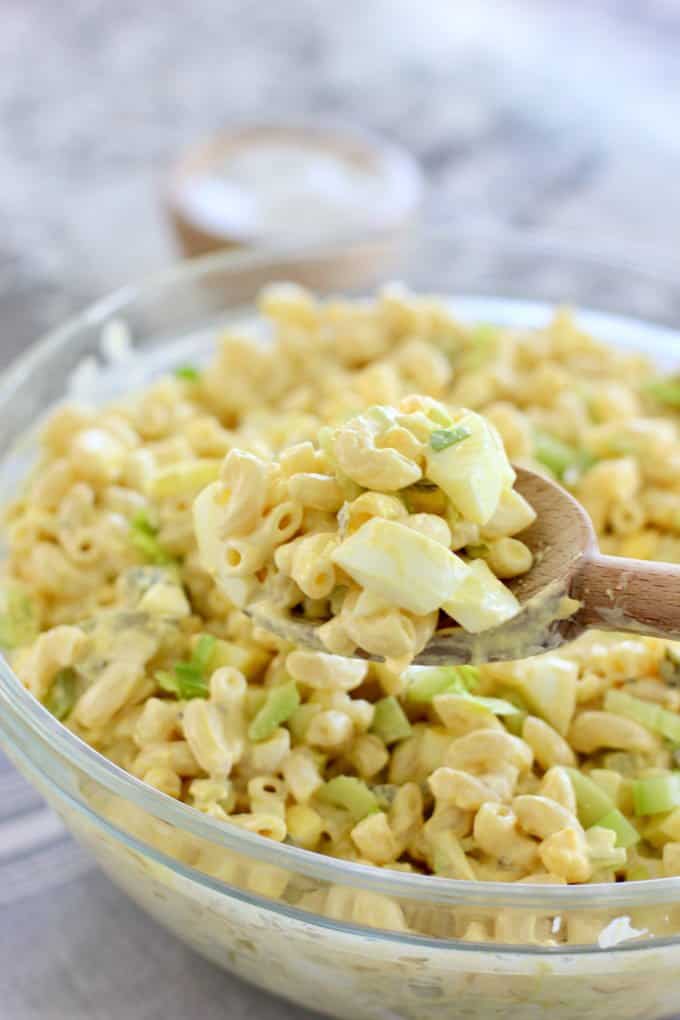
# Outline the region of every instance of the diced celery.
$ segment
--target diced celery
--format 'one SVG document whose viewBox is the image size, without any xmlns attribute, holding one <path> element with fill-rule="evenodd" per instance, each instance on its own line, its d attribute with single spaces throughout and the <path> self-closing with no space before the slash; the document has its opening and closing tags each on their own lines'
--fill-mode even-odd
<svg viewBox="0 0 680 1020">
<path fill-rule="evenodd" d="M 77 695 L 77 675 L 74 669 L 67 667 L 58 671 L 51 683 L 46 695 L 44 702 L 45 707 L 60 721 L 66 719 L 74 707 Z"/>
<path fill-rule="evenodd" d="M 387 745 L 410 736 L 412 730 L 409 721 L 397 699 L 393 696 L 388 696 L 375 703 L 375 710 L 371 730 Z"/>
<path fill-rule="evenodd" d="M 219 477 L 222 462 L 218 459 L 202 458 L 193 460 L 180 461 L 161 468 L 152 476 L 149 485 L 149 494 L 152 499 L 159 500 L 175 496 L 194 496 L 208 485 L 216 481 Z"/>
<path fill-rule="evenodd" d="M 280 725 L 288 720 L 300 705 L 300 696 L 293 681 L 271 688 L 263 705 L 250 724 L 248 731 L 249 738 L 253 741 L 258 742 L 267 739 Z"/>
<path fill-rule="evenodd" d="M 24 586 L 17 582 L 7 581 L 0 586 L 0 648 L 8 650 L 32 643 L 39 634 L 39 623 L 37 607 Z"/>
<path fill-rule="evenodd" d="M 643 386 L 643 390 L 660 403 L 676 409 L 680 409 L 680 379 L 669 378 L 667 379 L 659 379 L 650 381 Z"/>
<path fill-rule="evenodd" d="M 380 809 L 377 797 L 362 780 L 355 777 L 340 775 L 330 780 L 321 787 L 316 795 L 322 802 L 347 810 L 356 822 L 361 820 L 368 815 L 378 812 Z"/>
<path fill-rule="evenodd" d="M 459 426 L 450 428 L 433 430 L 430 436 L 430 447 L 436 452 L 444 450 L 470 437 L 471 433 L 470 430 L 462 426 Z"/>
<path fill-rule="evenodd" d="M 418 703 L 430 702 L 437 695 L 444 693 L 465 693 L 471 685 L 477 682 L 479 672 L 475 667 L 433 666 L 411 666 L 401 675 L 407 685 L 405 695 L 407 701 Z"/>
<path fill-rule="evenodd" d="M 673 712 L 657 704 L 631 696 L 620 690 L 612 689 L 607 692 L 604 705 L 606 711 L 625 716 L 632 719 L 648 729 L 661 735 L 675 743 L 680 743 L 680 716 Z"/>
<path fill-rule="evenodd" d="M 332 555 L 332 559 L 368 592 L 379 596 L 388 602 L 413 613 L 423 615 L 440 608 L 457 586 L 467 577 L 469 569 L 463 561 L 443 545 L 400 523 L 373 517 L 342 542 Z"/>
<path fill-rule="evenodd" d="M 653 815 L 669 812 L 680 805 L 680 773 L 675 772 L 665 775 L 647 777 L 633 781 L 632 786 L 632 793 L 635 815 Z"/>
<path fill-rule="evenodd" d="M 588 828 L 600 823 L 601 818 L 609 815 L 615 808 L 612 801 L 602 788 L 577 769 L 572 767 L 565 767 L 571 781 L 576 799 L 578 816 L 583 826 Z"/>
<path fill-rule="evenodd" d="M 534 433 L 534 458 L 548 468 L 559 480 L 563 477 L 566 471 L 578 461 L 578 450 L 548 432 L 538 429 Z"/>
<path fill-rule="evenodd" d="M 610 689 L 606 694 L 604 704 L 605 711 L 624 716 L 637 722 L 648 729 L 657 731 L 660 706 L 655 703 L 642 700 L 617 689 Z"/>
<path fill-rule="evenodd" d="M 618 809 L 614 808 L 605 815 L 597 820 L 596 826 L 610 829 L 616 833 L 616 847 L 621 847 L 627 849 L 637 843 L 641 840 L 641 836 L 638 831 Z"/>
</svg>

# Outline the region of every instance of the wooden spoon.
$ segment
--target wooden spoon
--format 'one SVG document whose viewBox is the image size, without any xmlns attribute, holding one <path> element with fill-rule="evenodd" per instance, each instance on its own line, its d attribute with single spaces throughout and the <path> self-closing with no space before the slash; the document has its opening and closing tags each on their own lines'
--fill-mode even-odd
<svg viewBox="0 0 680 1020">
<path fill-rule="evenodd" d="M 680 641 L 680 565 L 601 555 L 594 530 L 586 510 L 558 483 L 518 467 L 516 488 L 536 510 L 537 520 L 519 536 L 534 552 L 534 565 L 530 571 L 510 584 L 523 609 L 507 623 L 475 635 L 455 626 L 438 629 L 415 661 L 423 665 L 461 664 L 522 659 L 550 651 L 571 640 L 589 628 L 643 634 Z M 313 622 L 274 612 L 268 603 L 257 603 L 247 611 L 258 624 L 298 644 L 324 650 Z M 357 650 L 356 657 L 374 658 Z"/>
</svg>

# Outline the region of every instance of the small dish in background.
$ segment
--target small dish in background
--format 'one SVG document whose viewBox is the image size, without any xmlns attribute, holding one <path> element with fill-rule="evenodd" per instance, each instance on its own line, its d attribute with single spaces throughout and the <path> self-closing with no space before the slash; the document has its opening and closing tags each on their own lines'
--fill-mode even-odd
<svg viewBox="0 0 680 1020">
<path fill-rule="evenodd" d="M 166 207 L 183 253 L 191 257 L 231 247 L 258 247 L 270 249 L 291 244 L 322 244 L 348 240 L 376 238 L 397 246 L 417 220 L 424 190 L 423 173 L 414 158 L 401 148 L 365 132 L 317 125 L 264 123 L 237 126 L 190 149 L 172 169 L 165 194 Z"/>
</svg>

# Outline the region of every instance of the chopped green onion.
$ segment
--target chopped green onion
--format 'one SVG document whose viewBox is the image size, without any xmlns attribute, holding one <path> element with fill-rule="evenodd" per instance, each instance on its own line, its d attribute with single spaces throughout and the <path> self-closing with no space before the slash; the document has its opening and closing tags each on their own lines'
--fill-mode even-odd
<svg viewBox="0 0 680 1020">
<path fill-rule="evenodd" d="M 446 693 L 466 693 L 478 682 L 479 672 L 475 667 L 467 666 L 454 667 L 452 666 L 428 667 L 410 666 L 403 675 L 407 684 L 406 697 L 407 701 L 419 703 L 430 702 L 436 695 Z"/>
<path fill-rule="evenodd" d="M 659 379 L 648 382 L 643 386 L 643 391 L 651 396 L 660 403 L 673 408 L 680 410 L 680 380 L 669 378 L 667 379 Z"/>
<path fill-rule="evenodd" d="M 440 429 L 434 429 L 430 436 L 430 445 L 433 450 L 437 452 L 441 451 L 468 438 L 471 434 L 470 430 L 463 426 L 452 427 L 454 428 Z"/>
<path fill-rule="evenodd" d="M 189 365 L 183 365 L 176 368 L 174 372 L 176 377 L 182 380 L 194 383 L 199 381 L 201 377 L 201 373 L 195 366 Z"/>
<path fill-rule="evenodd" d="M 605 710 L 632 719 L 651 731 L 660 734 L 674 743 L 680 743 L 680 719 L 679 715 L 654 703 L 645 701 L 627 694 L 617 689 L 607 691 L 604 704 Z"/>
<path fill-rule="evenodd" d="M 597 820 L 596 824 L 598 827 L 610 829 L 616 834 L 616 847 L 627 849 L 639 842 L 641 840 L 641 836 L 639 832 L 616 807 L 605 815 Z"/>
<path fill-rule="evenodd" d="M 150 521 L 145 511 L 139 510 L 132 519 L 130 529 L 130 540 L 133 546 L 152 563 L 160 566 L 174 564 L 174 560 L 162 547 L 157 539 L 158 529 Z"/>
<path fill-rule="evenodd" d="M 77 675 L 74 669 L 69 666 L 58 671 L 51 683 L 44 701 L 45 707 L 60 721 L 66 719 L 73 709 L 77 694 Z"/>
<path fill-rule="evenodd" d="M 323 802 L 349 811 L 355 821 L 358 822 L 368 815 L 378 812 L 380 809 L 377 797 L 362 780 L 355 777 L 340 775 L 325 783 L 317 793 L 317 797 Z"/>
<path fill-rule="evenodd" d="M 26 589 L 20 583 L 8 582 L 0 588 L 0 647 L 8 650 L 32 643 L 38 635 L 39 631 L 38 611 L 35 603 L 30 597 Z"/>
<path fill-rule="evenodd" d="M 393 696 L 388 696 L 378 701 L 375 705 L 374 717 L 371 730 L 387 745 L 410 736 L 411 732 L 411 726 L 407 717 L 397 699 Z"/>
<path fill-rule="evenodd" d="M 218 640 L 211 635 L 205 634 L 198 639 L 190 660 L 176 662 L 171 671 L 161 671 L 156 674 L 157 681 L 162 690 L 175 695 L 179 700 L 190 700 L 197 697 L 205 698 L 209 697 L 209 678 L 212 672 L 211 661 L 214 657 Z"/>
<path fill-rule="evenodd" d="M 300 705 L 300 698 L 295 684 L 293 681 L 271 688 L 263 705 L 257 713 L 249 726 L 248 735 L 251 740 L 257 742 L 264 740 L 271 736 L 278 727 L 289 719 Z"/>
<path fill-rule="evenodd" d="M 572 767 L 566 767 L 576 797 L 578 818 L 584 827 L 588 828 L 601 823 L 599 819 L 610 814 L 615 808 L 614 803 L 603 789 L 592 780 L 577 769 Z"/>
<path fill-rule="evenodd" d="M 672 810 L 680 805 L 680 773 L 676 772 L 666 775 L 654 776 L 635 780 L 632 784 L 632 795 L 635 815 L 653 815 L 667 812 Z"/>
</svg>

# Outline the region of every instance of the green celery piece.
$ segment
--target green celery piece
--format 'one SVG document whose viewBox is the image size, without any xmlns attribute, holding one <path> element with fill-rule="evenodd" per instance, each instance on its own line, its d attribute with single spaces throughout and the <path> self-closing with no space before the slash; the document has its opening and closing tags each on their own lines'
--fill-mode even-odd
<svg viewBox="0 0 680 1020">
<path fill-rule="evenodd" d="M 250 724 L 248 732 L 249 737 L 252 741 L 257 742 L 264 740 L 271 736 L 278 727 L 289 719 L 300 705 L 300 696 L 293 681 L 271 688 L 264 703 Z"/>
<path fill-rule="evenodd" d="M 465 689 L 468 691 L 472 691 L 478 686 L 480 677 L 479 668 L 471 665 L 461 665 L 453 668 L 455 668 L 457 676 Z"/>
<path fill-rule="evenodd" d="M 579 453 L 576 449 L 550 433 L 536 428 L 534 435 L 534 457 L 551 471 L 558 479 L 562 479 L 567 470 L 578 463 Z"/>
<path fill-rule="evenodd" d="M 594 823 L 599 827 L 611 829 L 616 835 L 616 847 L 627 849 L 639 842 L 642 838 L 639 832 L 617 808 L 614 808 Z"/>
<path fill-rule="evenodd" d="M 592 780 L 577 769 L 572 767 L 566 767 L 576 797 L 578 817 L 585 829 L 601 823 L 600 819 L 615 810 L 615 805 L 605 791 Z"/>
<path fill-rule="evenodd" d="M 649 777 L 636 780 L 632 784 L 632 795 L 635 814 L 639 816 L 661 814 L 672 810 L 680 805 L 680 773 L 675 772 L 665 775 Z"/>
<path fill-rule="evenodd" d="M 181 380 L 194 383 L 200 381 L 201 375 L 200 371 L 194 365 L 183 365 L 176 368 L 174 371 L 175 376 Z"/>
<path fill-rule="evenodd" d="M 430 436 L 430 446 L 434 451 L 439 452 L 468 438 L 471 434 L 470 430 L 462 426 L 443 429 L 434 429 Z"/>
<path fill-rule="evenodd" d="M 36 604 L 30 597 L 27 590 L 18 582 L 8 582 L 0 587 L 0 648 L 8 650 L 32 643 L 37 637 L 39 632 L 39 622 Z"/>
<path fill-rule="evenodd" d="M 363 781 L 355 777 L 340 775 L 330 780 L 320 788 L 316 795 L 322 802 L 347 810 L 357 823 L 370 814 L 377 813 L 380 809 L 378 801 L 375 795 Z"/>
<path fill-rule="evenodd" d="M 417 703 L 430 702 L 436 695 L 446 693 L 466 693 L 478 680 L 479 672 L 475 667 L 465 666 L 417 667 L 411 666 L 405 672 L 404 677 L 407 683 L 406 694 L 406 700 Z"/>
<path fill-rule="evenodd" d="M 373 721 L 371 729 L 387 745 L 406 738 L 411 735 L 411 726 L 407 717 L 397 699 L 393 696 L 388 696 L 376 702 Z"/>
<path fill-rule="evenodd" d="M 604 705 L 606 711 L 628 717 L 639 723 L 646 728 L 665 737 L 674 743 L 680 743 L 680 716 L 675 713 L 656 704 L 631 696 L 620 690 L 613 689 L 607 692 Z"/>
<path fill-rule="evenodd" d="M 58 720 L 62 721 L 67 718 L 74 706 L 77 695 L 77 674 L 73 668 L 67 667 L 58 671 L 51 683 L 44 701 L 45 706 Z"/>
<path fill-rule="evenodd" d="M 666 378 L 668 379 L 659 379 L 650 381 L 643 386 L 643 390 L 660 403 L 675 409 L 680 410 L 680 379 Z"/>
</svg>

